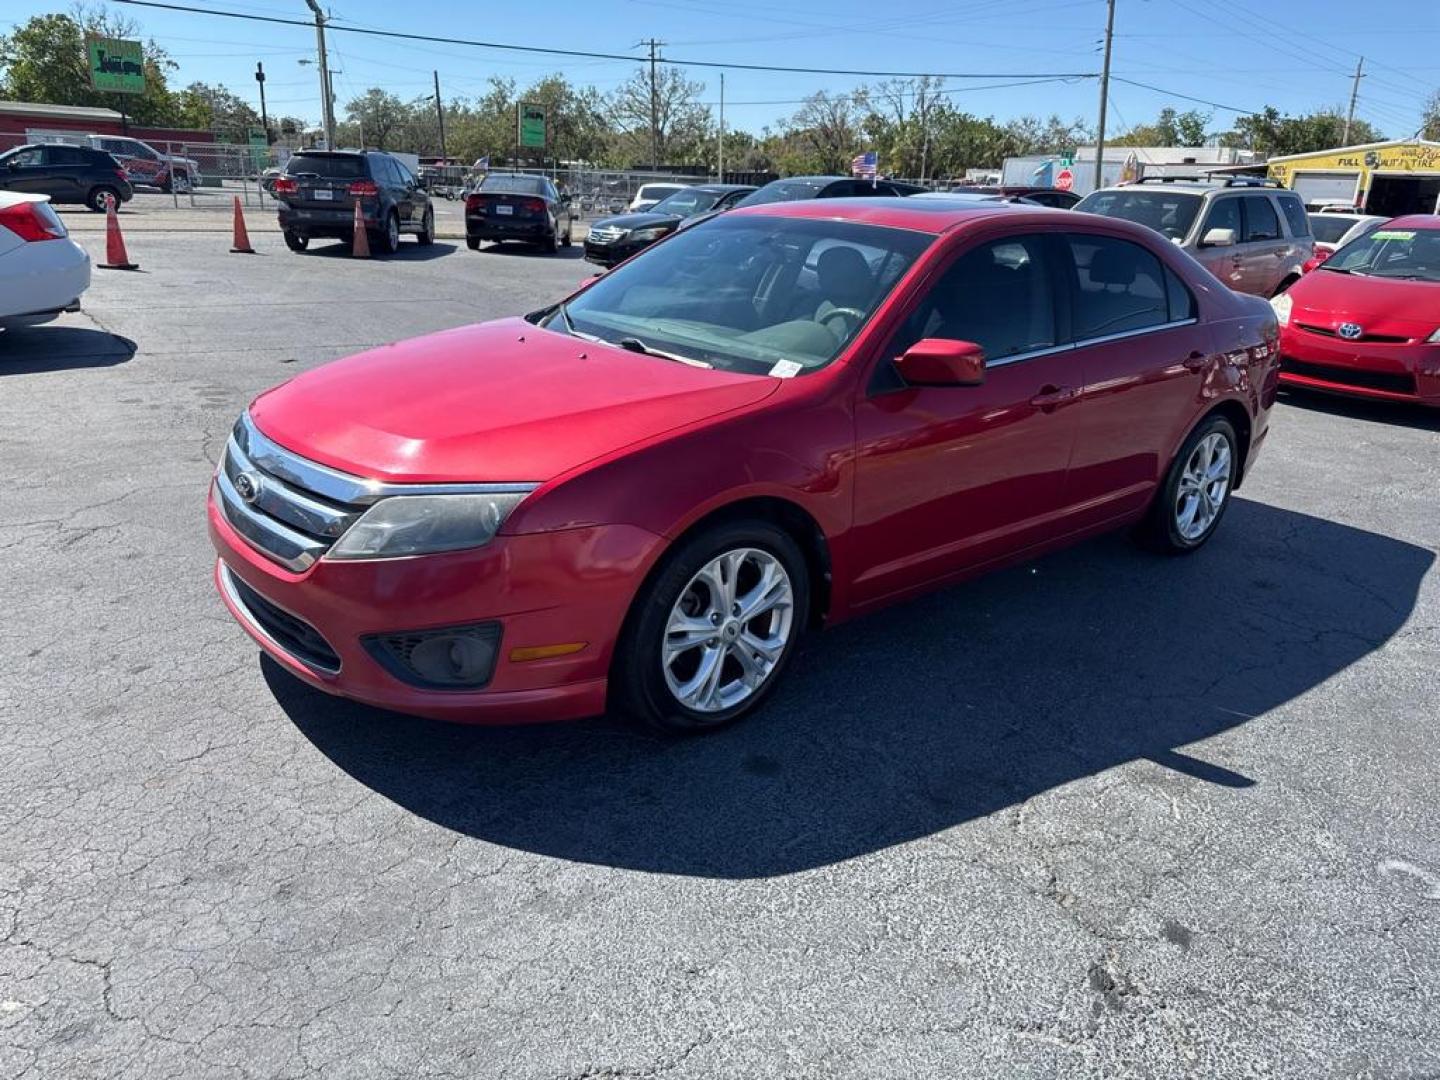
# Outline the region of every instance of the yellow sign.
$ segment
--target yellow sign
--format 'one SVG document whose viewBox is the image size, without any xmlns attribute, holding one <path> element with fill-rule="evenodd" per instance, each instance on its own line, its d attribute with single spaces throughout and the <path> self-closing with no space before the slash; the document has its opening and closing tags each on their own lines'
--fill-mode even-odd
<svg viewBox="0 0 1440 1080">
<path fill-rule="evenodd" d="M 1295 172 L 1336 171 L 1360 171 L 1367 179 L 1370 172 L 1440 173 L 1440 146 L 1415 142 L 1364 150 L 1349 148 L 1292 158 L 1284 161 L 1272 161 L 1267 169 L 1269 177 L 1287 186 L 1291 186 Z"/>
</svg>

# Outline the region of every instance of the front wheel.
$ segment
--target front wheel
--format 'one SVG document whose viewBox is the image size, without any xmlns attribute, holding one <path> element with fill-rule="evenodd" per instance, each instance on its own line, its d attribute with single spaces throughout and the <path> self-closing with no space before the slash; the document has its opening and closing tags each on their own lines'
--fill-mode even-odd
<svg viewBox="0 0 1440 1080">
<path fill-rule="evenodd" d="M 417 235 L 417 241 L 422 246 L 427 246 L 433 244 L 435 232 L 433 208 L 427 206 L 423 216 L 421 229 Z"/>
<path fill-rule="evenodd" d="M 98 186 L 88 193 L 86 199 L 86 205 L 93 212 L 103 213 L 107 211 L 109 204 L 112 199 L 118 210 L 120 201 L 118 192 L 114 187 Z"/>
<path fill-rule="evenodd" d="M 1168 554 L 1189 554 L 1203 546 L 1214 533 L 1229 504 L 1237 473 L 1239 457 L 1238 441 L 1233 426 L 1223 416 L 1211 416 L 1191 433 L 1174 459 L 1147 517 L 1140 527 L 1139 538 L 1147 547 Z"/>
<path fill-rule="evenodd" d="M 481 241 L 478 237 L 466 236 L 466 245 L 468 249 L 474 251 L 479 250 Z"/>
<path fill-rule="evenodd" d="M 809 607 L 809 576 L 804 556 L 788 533 L 765 521 L 746 521 L 720 525 L 693 536 L 668 556 L 662 569 L 637 598 L 615 657 L 612 683 L 618 707 L 653 729 L 684 733 L 714 730 L 736 721 L 758 708 L 775 688 L 803 630 Z"/>
<path fill-rule="evenodd" d="M 573 218 L 567 221 L 567 228 L 563 238 L 562 243 L 565 248 L 570 248 L 573 244 Z"/>
<path fill-rule="evenodd" d="M 187 171 L 181 170 L 173 174 L 172 185 L 174 192 L 180 194 L 187 194 L 191 191 L 193 186 L 190 175 Z"/>
</svg>

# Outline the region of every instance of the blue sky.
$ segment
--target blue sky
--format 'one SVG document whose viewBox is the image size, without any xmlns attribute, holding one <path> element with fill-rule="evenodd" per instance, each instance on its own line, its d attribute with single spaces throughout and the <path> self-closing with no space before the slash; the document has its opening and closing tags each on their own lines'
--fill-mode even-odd
<svg viewBox="0 0 1440 1080">
<path fill-rule="evenodd" d="M 754 0 L 554 0 L 546 5 L 464 5 L 434 0 L 333 0 L 334 23 L 547 47 L 642 54 L 637 42 L 653 36 L 667 43 L 661 54 L 678 59 L 835 68 L 998 73 L 973 85 L 1016 81 L 1005 74 L 1099 71 L 1105 0 L 894 0 L 801 0 L 785 5 Z M 1358 113 L 1392 137 L 1410 137 L 1419 126 L 1421 101 L 1440 84 L 1440 5 L 1430 0 L 1372 0 L 1364 5 L 1325 0 L 1117 0 L 1114 75 L 1165 89 L 1169 94 L 1119 82 L 1112 85 L 1110 130 L 1150 121 L 1164 104 L 1213 112 L 1212 129 L 1227 127 L 1235 113 L 1183 100 L 1182 93 L 1245 110 L 1272 104 L 1289 113 L 1347 101 L 1355 62 L 1366 56 Z M 314 31 L 114 4 L 166 48 L 180 66 L 174 85 L 203 78 L 256 101 L 255 61 L 265 61 L 270 113 L 319 117 L 315 71 L 296 62 L 314 55 Z M 513 77 L 522 85 L 554 71 L 607 92 L 624 81 L 634 66 L 625 62 L 510 54 L 486 49 L 394 41 L 335 32 L 330 37 L 338 106 L 374 84 L 410 99 L 430 92 L 431 69 L 438 69 L 445 97 L 478 95 L 492 73 Z M 818 89 L 847 90 L 871 80 L 858 77 L 731 71 L 726 74 L 727 124 L 755 131 L 795 111 L 794 101 Z M 1090 80 L 972 90 L 970 81 L 950 80 L 951 99 L 969 111 L 1003 120 L 1030 112 L 1096 119 L 1097 80 Z M 178 0 L 219 9 L 305 18 L 304 0 Z M 61 4 L 8 0 L 0 25 L 5 30 L 33 15 L 63 9 Z M 718 101 L 718 71 L 695 69 L 688 74 L 707 83 L 706 101 Z"/>
</svg>

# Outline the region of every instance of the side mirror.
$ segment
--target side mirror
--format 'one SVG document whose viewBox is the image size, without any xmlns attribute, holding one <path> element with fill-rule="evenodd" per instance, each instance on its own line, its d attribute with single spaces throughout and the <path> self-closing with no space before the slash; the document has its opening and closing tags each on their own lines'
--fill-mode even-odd
<svg viewBox="0 0 1440 1080">
<path fill-rule="evenodd" d="M 894 362 L 896 369 L 907 384 L 918 386 L 977 386 L 983 384 L 985 377 L 985 359 L 983 349 L 974 342 L 928 337 L 914 344 Z"/>
<path fill-rule="evenodd" d="M 1204 235 L 1201 241 L 1201 246 L 1212 247 L 1222 247 L 1233 246 L 1236 241 L 1235 229 L 1216 227 L 1208 230 Z"/>
</svg>

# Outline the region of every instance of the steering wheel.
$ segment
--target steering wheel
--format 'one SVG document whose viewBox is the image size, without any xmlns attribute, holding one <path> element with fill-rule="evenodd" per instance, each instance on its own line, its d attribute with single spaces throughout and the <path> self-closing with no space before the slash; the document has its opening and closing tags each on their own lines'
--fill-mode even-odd
<svg viewBox="0 0 1440 1080">
<path fill-rule="evenodd" d="M 853 307 L 834 307 L 818 317 L 818 322 L 822 325 L 827 325 L 830 320 L 837 317 L 847 317 L 855 319 L 858 325 L 866 319 L 866 313 Z"/>
</svg>

